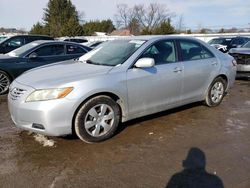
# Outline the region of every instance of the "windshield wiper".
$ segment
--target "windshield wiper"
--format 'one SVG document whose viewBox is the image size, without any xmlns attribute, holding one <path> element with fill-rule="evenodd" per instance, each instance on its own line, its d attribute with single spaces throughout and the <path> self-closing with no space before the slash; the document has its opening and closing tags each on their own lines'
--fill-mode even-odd
<svg viewBox="0 0 250 188">
<path fill-rule="evenodd" d="M 95 62 L 91 60 L 86 60 L 86 63 L 90 64 L 99 65 L 103 65 L 101 63 Z"/>
<path fill-rule="evenodd" d="M 91 64 L 97 65 L 108 66 L 113 66 L 115 65 L 106 64 L 95 62 L 91 60 L 86 60 L 86 63 Z"/>
</svg>

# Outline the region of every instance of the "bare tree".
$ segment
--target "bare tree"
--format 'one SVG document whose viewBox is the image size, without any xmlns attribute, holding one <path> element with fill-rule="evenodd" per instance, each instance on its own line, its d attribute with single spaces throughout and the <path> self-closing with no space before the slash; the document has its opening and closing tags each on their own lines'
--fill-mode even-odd
<svg viewBox="0 0 250 188">
<path fill-rule="evenodd" d="M 124 28 L 128 28 L 128 27 L 130 23 L 133 18 L 133 10 L 130 8 L 129 8 L 127 4 L 118 4 L 117 7 L 117 13 L 115 15 L 115 19 L 117 28 L 123 27 Z"/>
<path fill-rule="evenodd" d="M 133 11 L 134 9 L 134 13 L 135 17 L 139 22 L 142 28 L 142 29 L 146 29 L 150 31 L 160 26 L 161 24 L 162 23 L 166 21 L 174 15 L 174 14 L 170 12 L 170 10 L 166 8 L 166 5 L 162 4 L 152 3 L 147 7 L 146 7 L 143 5 L 135 5 Z"/>
<path fill-rule="evenodd" d="M 177 32 L 181 33 L 185 28 L 184 19 L 182 14 L 179 18 L 179 19 L 176 26 Z"/>
<path fill-rule="evenodd" d="M 142 4 L 135 5 L 135 6 L 131 8 L 127 5 L 125 4 L 121 4 L 117 5 L 117 14 L 115 15 L 117 27 L 129 28 L 129 27 L 133 21 L 134 24 L 136 19 L 136 24 L 138 24 L 141 31 L 148 31 L 149 33 L 175 15 L 163 4 L 152 3 L 148 6 L 146 6 Z"/>
</svg>

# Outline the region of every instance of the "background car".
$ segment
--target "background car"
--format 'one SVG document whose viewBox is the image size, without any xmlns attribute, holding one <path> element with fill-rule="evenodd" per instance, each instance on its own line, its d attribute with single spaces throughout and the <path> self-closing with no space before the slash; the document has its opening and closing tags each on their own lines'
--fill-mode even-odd
<svg viewBox="0 0 250 188">
<path fill-rule="evenodd" d="M 67 38 L 63 40 L 66 41 L 78 43 L 83 44 L 83 43 L 87 43 L 89 41 L 87 39 L 77 38 Z"/>
<path fill-rule="evenodd" d="M 235 48 L 240 47 L 242 46 L 250 40 L 250 38 L 246 37 L 218 37 L 220 38 L 215 38 L 209 41 L 208 44 L 210 44 L 210 45 L 215 47 L 217 49 L 223 52 L 224 53 L 228 52 L 231 48 Z"/>
<path fill-rule="evenodd" d="M 91 41 L 93 42 L 88 42 L 83 45 L 85 45 L 93 49 L 94 48 L 98 46 L 104 42 L 105 41 Z"/>
<path fill-rule="evenodd" d="M 0 42 L 0 54 L 4 54 L 9 52 L 20 47 L 33 41 L 40 40 L 54 40 L 54 39 L 48 36 L 40 35 L 17 35 L 8 38 Z"/>
<path fill-rule="evenodd" d="M 250 41 L 243 46 L 239 48 L 232 48 L 229 52 L 230 55 L 234 57 L 237 62 L 237 78 L 250 78 Z"/>
<path fill-rule="evenodd" d="M 203 42 L 193 38 L 172 36 L 145 37 L 110 41 L 103 44 L 79 58 L 79 61 L 70 61 L 29 71 L 17 78 L 11 85 L 8 97 L 9 108 L 13 122 L 19 127 L 26 130 L 52 136 L 58 136 L 76 133 L 79 138 L 86 142 L 98 142 L 108 139 L 114 135 L 120 123 L 143 116 L 155 113 L 179 106 L 203 100 L 208 106 L 213 107 L 220 104 L 225 94 L 233 84 L 235 80 L 236 68 L 235 60 L 227 54 L 222 53 Z"/>
<path fill-rule="evenodd" d="M 0 35 L 0 41 L 4 40 L 4 39 L 8 38 L 8 37 L 4 35 Z"/>
<path fill-rule="evenodd" d="M 34 41 L 4 55 L 0 55 L 0 94 L 6 93 L 12 80 L 13 80 L 18 76 L 24 72 L 30 69 L 41 66 L 61 61 L 78 58 L 87 52 L 91 50 L 91 48 L 75 43 L 59 41 Z"/>
</svg>

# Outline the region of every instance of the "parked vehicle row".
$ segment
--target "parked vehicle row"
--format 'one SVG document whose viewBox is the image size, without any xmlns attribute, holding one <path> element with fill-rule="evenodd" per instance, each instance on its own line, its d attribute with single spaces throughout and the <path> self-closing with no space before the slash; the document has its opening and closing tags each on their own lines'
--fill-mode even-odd
<svg viewBox="0 0 250 188">
<path fill-rule="evenodd" d="M 225 94 L 233 84 L 235 80 L 236 68 L 235 60 L 229 54 L 224 54 L 207 44 L 193 38 L 170 36 L 162 37 L 143 37 L 105 42 L 91 51 L 80 57 L 79 61 L 71 60 L 34 69 L 26 72 L 12 82 L 8 96 L 9 108 L 13 122 L 22 129 L 47 135 L 58 136 L 76 133 L 79 138 L 86 142 L 98 142 L 108 139 L 114 135 L 120 123 L 143 116 L 197 101 L 203 101 L 210 107 L 216 106 L 220 104 Z"/>
<path fill-rule="evenodd" d="M 223 52 L 223 53 L 227 53 L 231 48 L 235 48 L 240 47 L 247 43 L 250 39 L 250 38 L 246 37 L 242 37 L 238 36 L 240 37 L 223 37 L 215 38 L 209 41 L 208 44 L 210 44 L 210 45 L 215 47 L 217 49 Z"/>
<path fill-rule="evenodd" d="M 91 50 L 91 48 L 75 43 L 70 42 L 56 41 L 46 41 L 40 40 L 42 41 L 35 41 L 27 44 L 19 48 L 4 55 L 0 55 L 0 95 L 7 92 L 10 84 L 13 80 L 24 72 L 30 69 L 61 61 L 78 58 L 84 54 Z"/>
<path fill-rule="evenodd" d="M 218 38 L 214 38 L 207 43 L 224 53 L 227 53 L 234 57 L 237 63 L 237 78 L 250 78 L 250 38 L 246 37 L 222 37 Z"/>
</svg>

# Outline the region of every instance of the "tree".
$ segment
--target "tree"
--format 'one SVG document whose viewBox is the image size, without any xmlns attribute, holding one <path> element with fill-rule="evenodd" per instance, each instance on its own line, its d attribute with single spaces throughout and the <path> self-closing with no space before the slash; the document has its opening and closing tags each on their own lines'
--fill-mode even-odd
<svg viewBox="0 0 250 188">
<path fill-rule="evenodd" d="M 130 22 L 128 26 L 128 30 L 129 29 L 131 34 L 135 35 L 139 35 L 140 33 L 140 26 L 139 21 L 135 18 L 133 18 Z"/>
<path fill-rule="evenodd" d="M 79 23 L 79 16 L 77 11 L 75 7 L 71 2 L 71 0 L 49 0 L 47 6 L 44 10 L 44 14 L 43 19 L 44 24 L 38 23 L 33 26 L 31 30 L 32 33 L 43 34 L 47 34 L 53 36 L 53 37 L 70 36 L 82 35 L 83 31 L 82 28 Z"/>
<path fill-rule="evenodd" d="M 49 34 L 45 32 L 45 29 L 43 25 L 39 22 L 36 22 L 38 23 L 34 24 L 30 32 L 30 34 L 42 34 L 40 35 Z"/>
<path fill-rule="evenodd" d="M 178 22 L 177 23 L 176 29 L 178 33 L 181 33 L 183 30 L 185 28 L 183 15 L 182 14 L 179 18 Z"/>
<path fill-rule="evenodd" d="M 136 28 L 136 32 L 137 31 L 139 30 L 141 34 L 153 34 L 155 29 L 161 27 L 161 24 L 167 23 L 170 18 L 175 15 L 168 9 L 167 9 L 165 5 L 155 3 L 151 3 L 148 7 L 142 4 L 135 5 L 135 6 L 131 8 L 129 7 L 125 4 L 121 4 L 117 6 L 117 13 L 115 16 L 116 20 L 116 24 L 120 27 L 127 29 L 129 29 L 132 34 Z"/>
<path fill-rule="evenodd" d="M 83 24 L 83 27 L 82 25 L 84 35 L 93 35 L 95 31 L 96 32 L 100 32 L 111 33 L 115 28 L 112 21 L 109 18 L 108 20 L 104 20 L 100 21 L 99 20 L 86 22 L 87 23 Z"/>
<path fill-rule="evenodd" d="M 171 22 L 170 18 L 166 21 L 162 22 L 160 26 L 156 28 L 153 32 L 153 34 L 162 34 L 164 35 L 169 34 L 173 34 L 175 33 L 175 29 L 174 28 L 171 24 Z"/>
<path fill-rule="evenodd" d="M 191 29 L 188 29 L 187 32 L 187 34 L 192 34 L 192 33 Z"/>
<path fill-rule="evenodd" d="M 83 31 L 82 26 L 79 25 L 78 21 L 73 18 L 71 18 L 67 21 L 69 22 L 67 22 L 62 26 L 61 33 L 62 36 L 71 36 L 69 37 L 77 36 L 81 36 L 85 33 Z"/>
<path fill-rule="evenodd" d="M 135 17 L 139 22 L 142 28 L 142 30 L 146 30 L 150 33 L 159 26 L 173 16 L 173 13 L 172 13 L 167 9 L 165 5 L 163 5 L 155 3 L 151 3 L 148 7 L 146 7 L 143 5 L 135 5 L 134 9 L 134 13 Z"/>
<path fill-rule="evenodd" d="M 134 18 L 133 9 L 128 7 L 128 5 L 126 4 L 118 4 L 117 7 L 117 13 L 115 15 L 115 19 L 117 28 L 121 28 L 120 27 L 127 29 L 130 23 L 133 19 Z"/>
<path fill-rule="evenodd" d="M 222 28 L 217 32 L 220 33 L 225 33 L 225 29 L 223 28 Z"/>
</svg>

